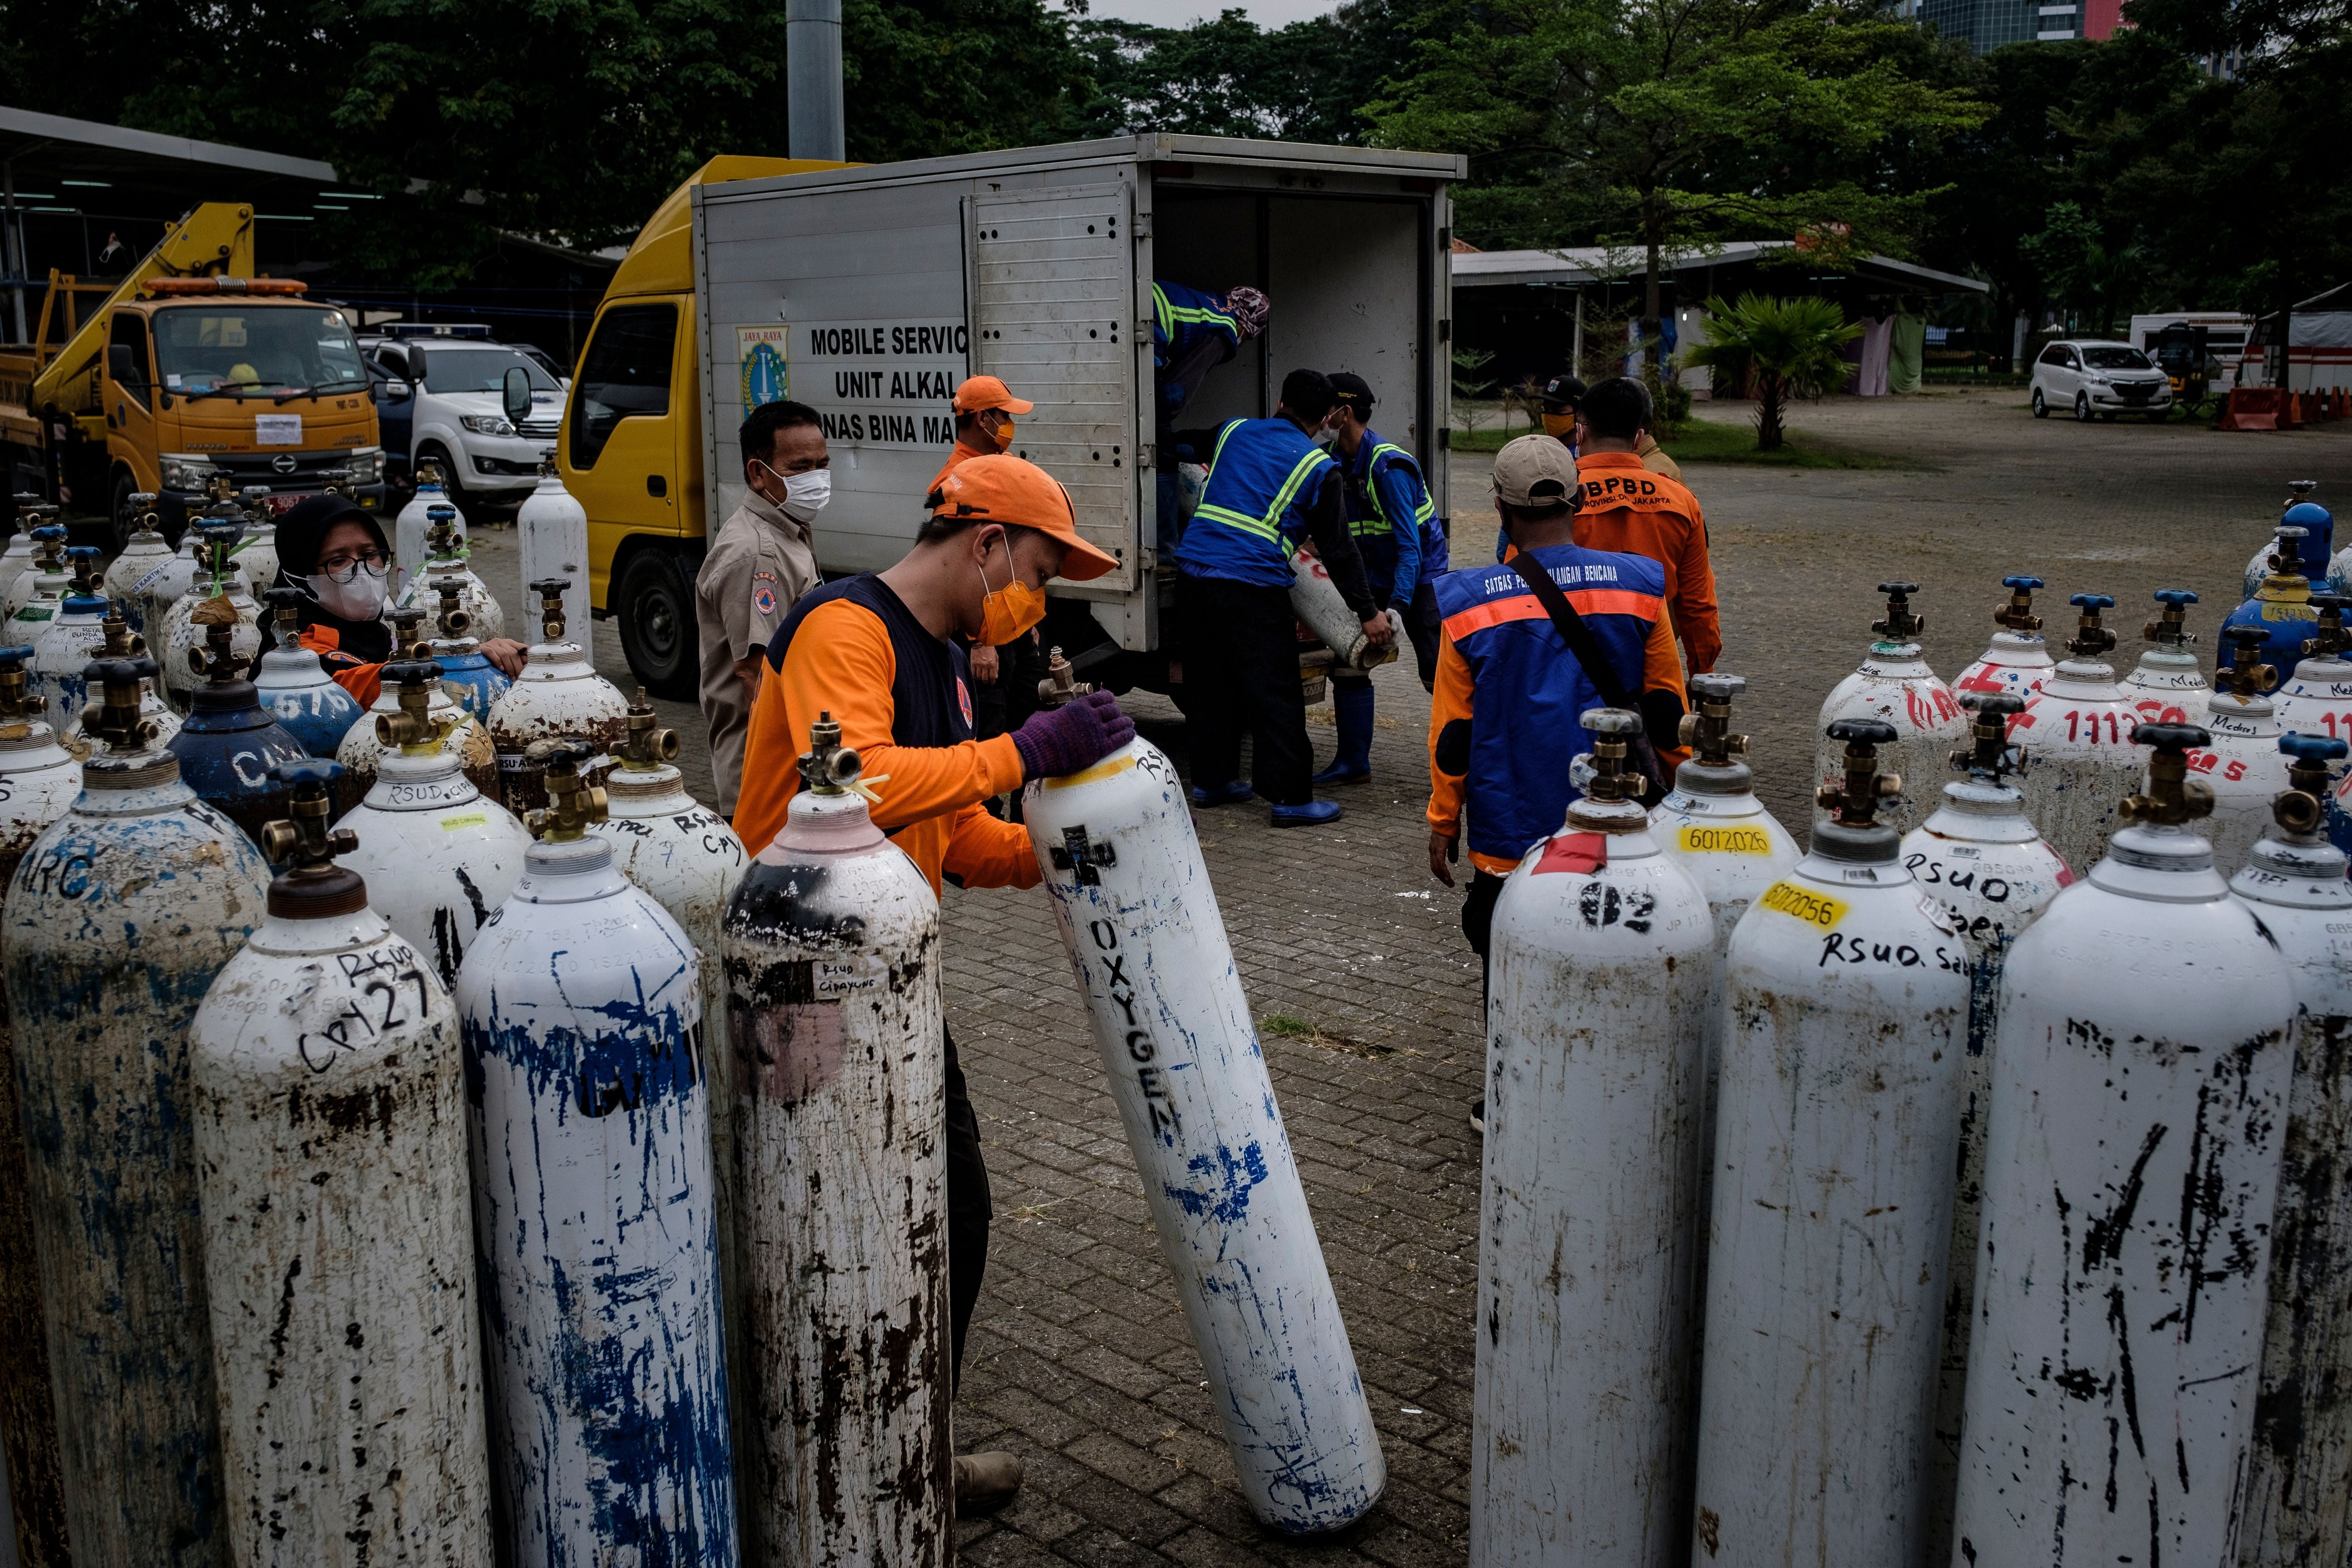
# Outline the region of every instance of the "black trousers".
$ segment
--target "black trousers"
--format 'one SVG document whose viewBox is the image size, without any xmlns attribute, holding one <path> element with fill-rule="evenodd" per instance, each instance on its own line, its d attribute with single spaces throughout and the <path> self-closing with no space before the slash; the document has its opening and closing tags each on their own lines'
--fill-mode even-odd
<svg viewBox="0 0 2352 1568">
<path fill-rule="evenodd" d="M 946 1205 L 951 1338 L 951 1383 L 959 1383 L 967 1331 L 982 1285 L 992 1216 L 992 1203 L 976 1120 L 951 1037 L 943 1029 L 946 1095 Z"/>
<path fill-rule="evenodd" d="M 1475 868 L 1461 914 L 1462 927 L 1474 951 L 1482 959 L 1482 1007 L 1486 998 L 1491 966 L 1490 952 L 1492 925 L 1496 902 L 1507 879 Z"/>
<path fill-rule="evenodd" d="M 1194 785 L 1213 789 L 1231 784 L 1238 775 L 1241 738 L 1246 730 L 1255 737 L 1252 784 L 1259 796 L 1276 805 L 1303 805 L 1311 800 L 1312 751 L 1307 736 L 1294 616 L 1286 589 L 1194 576 L 1179 572 L 1176 589 L 1183 672 L 1182 689 Z"/>
</svg>

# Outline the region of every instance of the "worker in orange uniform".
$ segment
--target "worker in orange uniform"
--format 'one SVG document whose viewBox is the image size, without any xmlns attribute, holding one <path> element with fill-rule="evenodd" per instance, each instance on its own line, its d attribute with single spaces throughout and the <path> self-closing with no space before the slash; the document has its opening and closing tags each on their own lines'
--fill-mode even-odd
<svg viewBox="0 0 2352 1568">
<path fill-rule="evenodd" d="M 1015 416 L 1024 416 L 1034 411 L 1034 403 L 1013 396 L 1004 382 L 995 376 L 977 375 L 967 378 L 957 388 L 953 399 L 955 442 L 947 460 L 929 488 L 934 490 L 954 468 L 970 458 L 1002 454 L 1011 448 L 1015 430 Z"/>
<path fill-rule="evenodd" d="M 1685 679 L 1664 610 L 1665 575 L 1658 563 L 1640 554 L 1591 550 L 1578 544 L 1579 465 L 1555 436 L 1531 435 L 1513 440 L 1497 454 L 1491 483 L 1511 559 L 1448 574 L 1434 584 L 1442 635 L 1428 733 L 1432 792 L 1427 808 L 1429 869 L 1452 888 L 1466 805 L 1473 880 L 1460 917 L 1466 938 L 1486 965 L 1496 904 L 1507 876 L 1529 848 L 1559 830 L 1568 805 L 1581 794 L 1571 782 L 1573 758 L 1594 748 L 1580 716 L 1597 706 L 1630 706 L 1639 712 L 1669 771 L 1685 754 L 1670 749 L 1681 724 Z M 1557 615 L 1522 569 L 1544 572 L 1564 600 Z M 1580 643 L 1592 651 L 1598 669 L 1575 651 Z M 1472 1125 L 1483 1133 L 1483 1110 L 1473 1110 Z"/>
<path fill-rule="evenodd" d="M 306 595 L 298 622 L 299 646 L 319 655 L 323 668 L 364 707 L 373 705 L 381 690 L 381 666 L 394 657 L 391 626 L 380 618 L 389 590 L 391 556 L 376 515 L 347 497 L 329 492 L 297 503 L 278 521 L 277 535 L 280 571 L 274 585 L 297 587 Z M 481 653 L 510 679 L 521 673 L 527 647 L 512 638 L 490 638 L 480 643 Z"/>
<path fill-rule="evenodd" d="M 1034 887 L 1041 878 L 1026 830 L 987 815 L 981 803 L 1032 779 L 1081 772 L 1133 737 L 1134 726 L 1107 691 L 1034 714 L 1013 733 L 975 742 L 964 657 L 951 638 L 957 633 L 998 646 L 1032 628 L 1045 614 L 1044 584 L 1054 576 L 1087 581 L 1116 568 L 1116 559 L 1080 539 L 1067 492 L 1040 468 L 1015 456 L 974 457 L 950 470 L 929 498 L 931 513 L 905 558 L 890 568 L 831 583 L 804 596 L 767 647 L 767 672 L 754 701 L 735 825 L 748 845 L 765 849 L 784 824 L 813 723 L 829 710 L 881 793 L 871 816 L 938 889 L 948 878 L 967 888 Z M 953 1365 L 959 1372 L 967 1330 L 984 1271 L 992 1208 L 976 1121 L 951 1038 L 945 1038 L 948 1244 Z M 966 1510 L 1007 1498 L 1020 1485 L 1020 1461 L 1008 1452 L 958 1457 L 957 1498 Z"/>
<path fill-rule="evenodd" d="M 1721 651 L 1717 596 L 1703 513 L 1694 495 L 1682 483 L 1647 467 L 1638 449 L 1652 416 L 1649 391 L 1638 381 L 1618 376 L 1590 387 L 1578 407 L 1576 463 L 1584 489 L 1583 507 L 1576 515 L 1575 540 L 1582 548 L 1643 554 L 1664 567 L 1666 599 L 1675 631 L 1684 643 L 1691 673 L 1712 671 Z"/>
<path fill-rule="evenodd" d="M 976 706 L 977 737 L 985 741 L 1005 732 L 1008 716 L 1016 726 L 1031 710 L 1027 701 L 1045 675 L 1045 658 L 1039 633 L 1033 627 L 1002 649 L 982 641 L 968 649 Z M 1015 433 L 1015 416 L 1033 413 L 1034 404 L 1014 396 L 1001 378 L 976 374 L 961 383 L 954 395 L 955 442 L 945 464 L 928 489 L 933 490 L 961 463 L 975 457 L 996 455 L 1010 450 Z"/>
</svg>

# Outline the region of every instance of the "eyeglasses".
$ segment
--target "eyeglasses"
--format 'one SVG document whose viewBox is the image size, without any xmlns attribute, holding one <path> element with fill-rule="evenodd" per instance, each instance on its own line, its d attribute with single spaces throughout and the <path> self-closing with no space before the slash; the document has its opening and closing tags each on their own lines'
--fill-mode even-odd
<svg viewBox="0 0 2352 1568">
<path fill-rule="evenodd" d="M 362 569 L 371 576 L 380 577 L 385 574 L 390 565 L 390 557 L 384 551 L 371 548 L 355 555 L 339 553 L 321 560 L 319 564 L 320 574 L 336 584 L 350 584 Z"/>
</svg>

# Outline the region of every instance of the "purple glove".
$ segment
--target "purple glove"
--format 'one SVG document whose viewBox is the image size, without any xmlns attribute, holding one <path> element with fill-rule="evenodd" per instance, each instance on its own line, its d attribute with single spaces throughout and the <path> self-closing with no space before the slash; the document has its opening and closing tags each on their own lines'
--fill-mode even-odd
<svg viewBox="0 0 2352 1568">
<path fill-rule="evenodd" d="M 1024 767 L 1024 780 L 1063 776 L 1082 771 L 1135 738 L 1134 721 L 1120 710 L 1113 694 L 1097 689 L 1060 708 L 1037 710 L 1013 736 Z"/>
</svg>

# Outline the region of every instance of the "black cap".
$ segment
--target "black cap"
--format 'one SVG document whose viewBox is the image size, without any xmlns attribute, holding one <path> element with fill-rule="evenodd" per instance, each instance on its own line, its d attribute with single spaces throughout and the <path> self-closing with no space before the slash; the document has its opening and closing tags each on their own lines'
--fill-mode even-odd
<svg viewBox="0 0 2352 1568">
<path fill-rule="evenodd" d="M 1586 393 L 1586 384 L 1573 374 L 1563 374 L 1555 376 L 1544 384 L 1539 394 L 1549 411 L 1575 411 Z"/>
<path fill-rule="evenodd" d="M 1328 378 L 1336 403 L 1347 404 L 1359 420 L 1368 419 L 1376 400 L 1367 380 L 1354 373 L 1338 372 L 1330 374 Z"/>
</svg>

